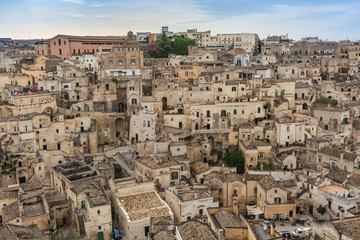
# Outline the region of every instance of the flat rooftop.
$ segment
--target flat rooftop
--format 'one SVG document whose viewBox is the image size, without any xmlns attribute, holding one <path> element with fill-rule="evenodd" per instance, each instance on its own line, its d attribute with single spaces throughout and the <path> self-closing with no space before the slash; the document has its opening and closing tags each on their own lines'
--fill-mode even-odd
<svg viewBox="0 0 360 240">
<path fill-rule="evenodd" d="M 190 190 L 182 192 L 178 192 L 178 197 L 183 201 L 189 201 L 193 200 L 207 198 L 212 196 L 208 193 L 200 190 L 194 189 L 196 190 Z"/>
<path fill-rule="evenodd" d="M 41 215 L 46 213 L 45 208 L 43 202 L 39 202 L 39 203 L 26 205 L 24 204 L 23 203 L 24 216 L 29 217 Z"/>
<path fill-rule="evenodd" d="M 121 197 L 119 197 L 120 205 L 124 208 L 128 215 L 131 221 L 139 221 L 147 218 L 154 217 L 158 217 L 170 215 L 169 208 L 160 198 L 155 192 L 149 192 Z"/>
<path fill-rule="evenodd" d="M 326 185 L 319 187 L 319 190 L 321 190 L 329 193 L 335 195 L 340 195 L 344 193 L 345 192 L 349 193 L 349 190 L 335 185 Z"/>
<path fill-rule="evenodd" d="M 167 156 L 148 156 L 150 157 L 146 157 L 137 159 L 135 160 L 143 164 L 152 169 L 156 169 L 168 167 L 176 165 L 178 165 L 178 163 Z"/>
</svg>

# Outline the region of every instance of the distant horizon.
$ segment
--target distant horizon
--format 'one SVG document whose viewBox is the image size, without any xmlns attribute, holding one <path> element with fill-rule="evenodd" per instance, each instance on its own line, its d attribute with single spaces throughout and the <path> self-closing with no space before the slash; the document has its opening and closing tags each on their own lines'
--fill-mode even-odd
<svg viewBox="0 0 360 240">
<path fill-rule="evenodd" d="M 288 34 L 291 39 L 298 40 L 307 36 L 315 36 L 324 41 L 338 41 L 345 40 L 360 41 L 360 26 L 355 23 L 360 22 L 360 2 L 356 0 L 317 0 L 316 2 L 308 0 L 295 0 L 290 2 L 285 0 L 275 0 L 270 2 L 263 0 L 254 0 L 250 2 L 243 0 L 174 0 L 170 1 L 156 0 L 151 1 L 139 0 L 135 2 L 128 0 L 22 0 L 16 1 L 0 0 L 1 5 L 4 10 L 1 18 L 7 20 L 0 22 L 3 35 L 16 40 L 37 39 L 48 39 L 60 34 L 86 36 L 125 36 L 129 30 L 135 32 L 146 32 L 159 33 L 162 26 L 169 26 L 169 31 L 180 32 L 189 29 L 196 28 L 200 31 L 211 30 L 212 35 L 227 33 L 257 33 L 261 40 L 269 36 Z"/>
<path fill-rule="evenodd" d="M 80 36 L 84 37 L 85 36 L 110 36 L 127 37 L 127 32 L 126 34 L 118 35 L 88 35 L 70 34 L 60 33 L 48 38 L 20 38 L 4 37 L 0 36 L 0 39 L 6 38 L 10 38 L 11 40 L 22 41 L 41 40 L 47 40 L 52 38 L 58 35 L 65 35 Z M 321 41 L 328 42 L 332 41 L 339 42 L 343 41 L 356 42 L 360 42 L 360 40 L 340 39 L 341 40 L 323 39 L 319 38 L 321 37 L 315 36 L 306 36 L 295 39 L 290 36 L 288 36 L 290 40 L 299 41 L 304 38 L 316 38 L 316 37 Z M 282 36 L 287 34 L 278 34 L 276 35 L 269 35 L 265 37 L 258 36 L 261 41 L 265 39 L 269 36 Z M 230 33 L 220 33 L 223 34 L 236 34 L 245 33 L 243 32 L 236 32 L 238 33 L 232 32 L 228 32 Z M 203 32 L 209 30 L 199 30 L 198 28 L 198 32 Z M 160 32 L 150 32 L 153 34 L 158 34 L 162 32 Z M 218 33 L 213 34 L 211 31 L 211 36 L 216 36 Z M 170 31 L 176 33 L 181 31 Z M 133 31 L 133 32 L 135 36 L 137 32 Z M 257 34 L 258 33 L 252 32 L 253 34 Z M 147 31 L 143 31 L 141 32 L 145 32 Z"/>
</svg>

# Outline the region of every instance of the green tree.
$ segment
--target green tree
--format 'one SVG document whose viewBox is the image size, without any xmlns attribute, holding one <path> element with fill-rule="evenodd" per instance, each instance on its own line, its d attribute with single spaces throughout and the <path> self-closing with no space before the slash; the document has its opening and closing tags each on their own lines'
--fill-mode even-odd
<svg viewBox="0 0 360 240">
<path fill-rule="evenodd" d="M 245 171 L 245 160 L 243 152 L 240 150 L 227 150 L 226 154 L 225 159 L 228 165 L 232 167 L 236 167 L 238 173 L 244 173 Z"/>
<path fill-rule="evenodd" d="M 156 57 L 161 58 L 167 58 L 171 52 L 172 48 L 172 46 L 170 38 L 165 35 L 167 34 L 161 34 L 157 39 L 155 43 L 156 45 L 156 50 L 157 54 Z"/>
<path fill-rule="evenodd" d="M 317 212 L 322 215 L 324 215 L 326 212 L 326 207 L 324 207 L 321 205 L 317 208 Z"/>
<path fill-rule="evenodd" d="M 335 106 L 339 103 L 338 102 L 337 100 L 324 97 L 321 97 L 315 101 L 316 104 L 320 104 L 325 105 L 329 104 L 333 106 Z"/>
<path fill-rule="evenodd" d="M 196 46 L 196 40 L 181 36 L 175 36 L 173 40 L 172 49 L 171 53 L 178 55 L 188 55 L 188 47 L 191 46 Z"/>
</svg>

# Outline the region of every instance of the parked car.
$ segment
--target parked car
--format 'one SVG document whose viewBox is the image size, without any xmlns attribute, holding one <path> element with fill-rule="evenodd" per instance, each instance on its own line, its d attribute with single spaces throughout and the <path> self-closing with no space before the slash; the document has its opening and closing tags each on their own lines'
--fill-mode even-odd
<svg viewBox="0 0 360 240">
<path fill-rule="evenodd" d="M 292 237 L 291 233 L 287 231 L 282 231 L 278 233 L 280 234 L 279 235 L 284 238 L 287 239 L 291 239 Z"/>
<path fill-rule="evenodd" d="M 113 230 L 114 234 L 114 239 L 118 240 L 122 239 L 122 236 L 119 229 L 118 228 L 114 228 Z"/>
<path fill-rule="evenodd" d="M 292 231 L 292 235 L 295 237 L 304 237 L 309 235 L 310 233 L 311 235 L 312 229 L 307 227 L 305 228 L 301 228 L 303 227 L 299 228 L 298 228 Z"/>
</svg>

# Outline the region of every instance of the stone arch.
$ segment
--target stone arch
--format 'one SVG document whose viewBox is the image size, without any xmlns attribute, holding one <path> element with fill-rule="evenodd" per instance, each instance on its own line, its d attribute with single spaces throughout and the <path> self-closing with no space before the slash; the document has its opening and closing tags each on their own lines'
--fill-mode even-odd
<svg viewBox="0 0 360 240">
<path fill-rule="evenodd" d="M 62 91 L 61 94 L 61 99 L 64 100 L 69 101 L 70 99 L 70 94 L 66 91 Z"/>
<path fill-rule="evenodd" d="M 47 113 L 50 114 L 54 113 L 54 109 L 50 107 L 48 107 L 44 109 L 43 113 Z"/>
</svg>

